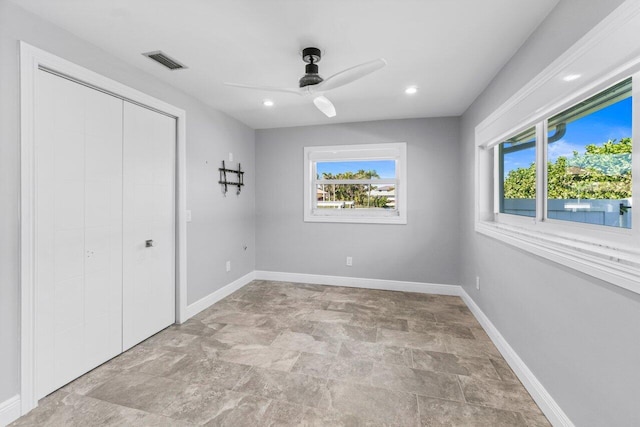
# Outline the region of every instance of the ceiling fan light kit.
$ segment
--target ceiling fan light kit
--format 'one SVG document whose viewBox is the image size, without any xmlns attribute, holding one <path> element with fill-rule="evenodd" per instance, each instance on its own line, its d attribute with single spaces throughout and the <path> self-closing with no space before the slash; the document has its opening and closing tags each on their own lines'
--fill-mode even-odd
<svg viewBox="0 0 640 427">
<path fill-rule="evenodd" d="M 300 88 L 311 85 L 315 85 L 321 83 L 324 79 L 318 75 L 318 68 L 317 64 L 321 59 L 321 52 L 319 48 L 310 47 L 303 49 L 302 54 L 303 61 L 307 63 L 305 67 L 305 75 L 300 78 L 299 83 Z"/>
<path fill-rule="evenodd" d="M 369 74 L 382 68 L 386 65 L 386 61 L 382 58 L 371 61 L 349 68 L 337 73 L 324 80 L 319 74 L 319 68 L 317 64 L 322 58 L 321 50 L 315 47 L 307 47 L 302 50 L 302 59 L 306 63 L 305 70 L 305 75 L 300 78 L 298 88 L 287 88 L 264 86 L 260 86 L 232 83 L 225 83 L 225 85 L 242 88 L 274 92 L 292 93 L 302 96 L 309 96 L 313 98 L 313 104 L 323 113 L 330 118 L 336 116 L 336 109 L 330 100 L 323 95 L 326 92 L 353 82 Z"/>
</svg>

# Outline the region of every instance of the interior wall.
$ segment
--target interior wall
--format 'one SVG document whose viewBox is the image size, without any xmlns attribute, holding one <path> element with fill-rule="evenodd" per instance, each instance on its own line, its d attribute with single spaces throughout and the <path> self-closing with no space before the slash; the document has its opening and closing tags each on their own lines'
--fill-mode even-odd
<svg viewBox="0 0 640 427">
<path fill-rule="evenodd" d="M 640 296 L 538 257 L 474 232 L 474 130 L 479 123 L 620 4 L 622 0 L 561 0 L 558 5 L 463 116 L 461 130 L 461 205 L 461 283 L 467 292 L 481 308 L 573 422 L 577 426 L 640 425 L 640 414 L 637 403 L 637 386 L 640 382 Z M 478 274 L 481 279 L 481 290 L 475 290 L 475 278 Z"/>
<path fill-rule="evenodd" d="M 434 118 L 381 121 L 261 130 L 256 132 L 256 197 L 257 250 L 256 268 L 260 270 L 447 284 L 458 284 L 458 192 L 459 120 L 455 118 Z M 380 143 L 385 142 L 407 142 L 408 195 L 407 202 L 408 221 L 406 225 L 303 222 L 303 148 L 307 146 Z M 345 266 L 347 256 L 353 257 L 353 267 Z"/>
<path fill-rule="evenodd" d="M 19 393 L 20 356 L 19 351 L 19 238 L 20 155 L 19 39 L 186 110 L 187 114 L 187 208 L 192 211 L 193 221 L 188 224 L 188 269 L 188 302 L 192 303 L 255 269 L 254 170 L 254 152 L 255 132 L 246 126 L 133 67 L 118 60 L 99 49 L 4 0 L 0 0 L 0 263 L 0 403 Z M 245 186 L 240 197 L 232 192 L 224 198 L 217 183 L 219 162 L 228 157 L 228 152 L 233 152 L 235 161 L 239 161 L 248 172 L 245 176 Z M 232 272 L 225 273 L 225 263 L 232 260 Z"/>
</svg>

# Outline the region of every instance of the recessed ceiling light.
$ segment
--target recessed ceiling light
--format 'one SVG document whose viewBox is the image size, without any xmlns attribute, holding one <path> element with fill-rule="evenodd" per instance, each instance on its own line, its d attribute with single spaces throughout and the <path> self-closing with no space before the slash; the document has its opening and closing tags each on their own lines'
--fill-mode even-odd
<svg viewBox="0 0 640 427">
<path fill-rule="evenodd" d="M 274 104 L 275 103 L 271 100 L 267 99 L 263 101 L 263 105 L 267 107 L 272 107 Z"/>
<path fill-rule="evenodd" d="M 405 93 L 411 95 L 417 93 L 417 87 L 415 86 L 410 86 L 405 89 Z"/>
<path fill-rule="evenodd" d="M 568 82 L 573 81 L 581 77 L 581 75 L 579 74 L 569 74 L 563 78 L 563 80 Z"/>
</svg>

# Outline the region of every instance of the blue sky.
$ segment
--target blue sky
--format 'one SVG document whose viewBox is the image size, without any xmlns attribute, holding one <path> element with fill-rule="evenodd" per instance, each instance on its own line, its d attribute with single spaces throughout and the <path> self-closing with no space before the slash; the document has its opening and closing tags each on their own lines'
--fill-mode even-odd
<svg viewBox="0 0 640 427">
<path fill-rule="evenodd" d="M 335 174 L 347 172 L 347 171 L 356 172 L 361 169 L 368 170 L 374 170 L 379 174 L 381 179 L 390 178 L 395 178 L 395 160 L 378 160 L 374 161 L 348 161 L 326 162 L 317 162 L 317 172 L 321 178 L 323 173 L 328 173 Z"/>
<path fill-rule="evenodd" d="M 563 138 L 549 145 L 548 150 L 548 158 L 552 163 L 560 156 L 571 157 L 574 150 L 584 154 L 586 145 L 593 144 L 601 144 L 611 139 L 619 140 L 626 137 L 631 137 L 632 121 L 632 97 L 623 100 L 578 120 L 568 123 L 566 133 Z M 535 161 L 535 149 L 528 149 L 506 155 L 504 163 L 505 177 L 510 170 L 528 166 Z"/>
</svg>

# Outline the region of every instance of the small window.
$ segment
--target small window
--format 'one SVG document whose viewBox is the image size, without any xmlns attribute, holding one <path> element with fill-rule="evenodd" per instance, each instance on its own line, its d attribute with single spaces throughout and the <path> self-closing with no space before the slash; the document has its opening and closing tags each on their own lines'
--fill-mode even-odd
<svg viewBox="0 0 640 427">
<path fill-rule="evenodd" d="M 504 213 L 532 217 L 536 217 L 536 128 L 532 127 L 500 144 L 498 148 L 499 190 L 499 212 Z"/>
<path fill-rule="evenodd" d="M 406 224 L 406 143 L 401 143 L 341 146 L 305 147 L 305 221 L 320 222 L 350 222 Z"/>
</svg>

